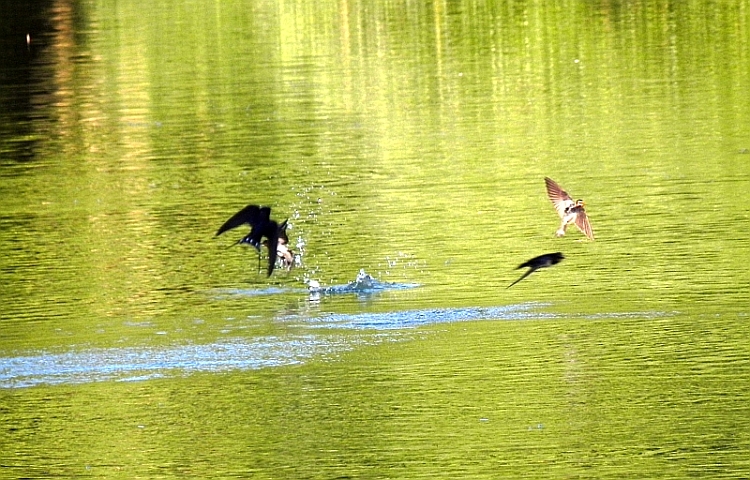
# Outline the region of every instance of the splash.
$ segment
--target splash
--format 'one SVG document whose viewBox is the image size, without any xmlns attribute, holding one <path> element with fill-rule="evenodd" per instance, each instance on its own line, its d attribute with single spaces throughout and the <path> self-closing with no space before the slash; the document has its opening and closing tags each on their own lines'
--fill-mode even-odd
<svg viewBox="0 0 750 480">
<path fill-rule="evenodd" d="M 420 284 L 412 283 L 401 283 L 381 281 L 366 273 L 364 269 L 361 269 L 354 280 L 342 285 L 321 286 L 319 281 L 307 278 L 304 282 L 308 289 L 297 288 L 277 287 L 216 289 L 211 291 L 218 299 L 237 296 L 259 296 L 309 292 L 310 300 L 315 301 L 320 300 L 321 296 L 333 295 L 354 294 L 362 296 L 366 296 L 389 290 L 398 290 L 416 288 Z"/>
<path fill-rule="evenodd" d="M 309 279 L 304 282 L 308 285 L 308 290 L 310 294 L 311 300 L 319 299 L 323 295 L 353 294 L 362 295 L 368 295 L 387 290 L 398 290 L 418 287 L 418 284 L 410 283 L 404 283 L 386 282 L 378 280 L 369 274 L 368 275 L 364 269 L 360 269 L 355 279 L 343 285 L 334 285 L 326 287 L 322 287 L 318 281 Z"/>
</svg>

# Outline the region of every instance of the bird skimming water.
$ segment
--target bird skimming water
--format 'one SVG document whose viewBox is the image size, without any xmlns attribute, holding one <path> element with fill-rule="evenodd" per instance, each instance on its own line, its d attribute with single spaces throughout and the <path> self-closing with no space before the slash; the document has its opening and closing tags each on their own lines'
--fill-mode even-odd
<svg viewBox="0 0 750 480">
<path fill-rule="evenodd" d="M 573 224 L 590 240 L 594 240 L 594 234 L 584 208 L 584 204 L 583 200 L 578 200 L 574 201 L 568 193 L 559 186 L 556 182 L 545 176 L 546 187 L 548 196 L 553 204 L 561 219 L 561 224 L 559 228 L 556 232 L 556 236 L 560 237 L 565 235 L 566 229 L 568 225 Z"/>
<path fill-rule="evenodd" d="M 269 262 L 266 275 L 271 276 L 276 264 L 277 257 L 285 267 L 290 268 L 294 262 L 294 254 L 288 246 L 288 238 L 286 234 L 287 219 L 280 224 L 270 218 L 271 208 L 266 206 L 248 205 L 234 215 L 221 226 L 217 232 L 216 236 L 244 224 L 250 225 L 251 229 L 247 235 L 233 244 L 248 244 L 255 248 L 260 254 L 261 245 L 265 245 L 269 252 Z"/>
<path fill-rule="evenodd" d="M 520 278 L 515 281 L 506 288 L 510 288 L 511 287 L 525 278 L 535 271 L 541 268 L 546 268 L 561 262 L 565 258 L 562 253 L 558 252 L 554 253 L 550 253 L 537 256 L 518 266 L 517 269 L 529 267 L 529 270 L 523 274 Z"/>
</svg>

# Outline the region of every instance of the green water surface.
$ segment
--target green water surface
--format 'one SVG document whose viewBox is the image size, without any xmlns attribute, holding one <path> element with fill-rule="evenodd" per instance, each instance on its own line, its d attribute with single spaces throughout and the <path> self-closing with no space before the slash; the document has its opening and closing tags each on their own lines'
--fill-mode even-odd
<svg viewBox="0 0 750 480">
<path fill-rule="evenodd" d="M 747 1 L 667 2 L 616 1 L 492 2 L 208 1 L 108 2 L 55 0 L 25 8 L 16 2 L 2 18 L 0 113 L 0 478 L 221 478 L 747 478 L 750 474 L 750 336 L 748 332 L 750 169 L 750 6 Z M 248 203 L 272 205 L 274 219 L 290 218 L 289 236 L 302 264 L 266 279 L 252 249 L 229 246 L 246 231 L 213 236 L 225 219 Z M 558 219 L 544 191 L 545 175 L 585 202 L 597 240 L 591 243 L 575 230 L 555 239 Z M 367 295 L 308 296 L 304 280 L 343 286 L 362 269 L 383 282 L 410 286 Z M 230 354 L 206 367 L 188 351 L 213 351 L 225 345 L 252 350 L 268 344 L 272 362 L 232 364 Z M 567 259 L 506 289 L 521 273 L 514 267 L 535 255 L 562 251 Z M 496 319 L 472 314 L 510 308 Z M 291 359 L 275 362 L 288 349 L 295 350 Z"/>
</svg>

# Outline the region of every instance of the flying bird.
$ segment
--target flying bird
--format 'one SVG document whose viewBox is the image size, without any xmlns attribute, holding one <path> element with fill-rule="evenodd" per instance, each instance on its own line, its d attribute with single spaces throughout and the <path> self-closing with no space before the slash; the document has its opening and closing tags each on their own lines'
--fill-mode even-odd
<svg viewBox="0 0 750 480">
<path fill-rule="evenodd" d="M 294 252 L 288 247 L 288 238 L 286 233 L 286 229 L 289 223 L 285 219 L 278 227 L 278 236 L 276 252 L 277 257 L 282 266 L 288 269 L 292 268 L 294 264 L 295 258 Z M 269 248 L 270 240 L 263 240 L 262 244 Z"/>
<path fill-rule="evenodd" d="M 594 240 L 594 234 L 584 208 L 584 201 L 579 199 L 574 201 L 568 193 L 559 186 L 556 182 L 546 176 L 545 178 L 547 193 L 561 219 L 561 224 L 555 235 L 559 237 L 564 236 L 568 225 L 573 224 L 590 240 Z"/>
<path fill-rule="evenodd" d="M 535 271 L 541 268 L 546 268 L 561 262 L 565 258 L 561 252 L 557 252 L 555 253 L 548 253 L 533 258 L 518 266 L 517 269 L 528 267 L 529 269 L 522 276 L 507 287 L 505 288 L 509 288 L 511 287 L 525 278 Z"/>
<path fill-rule="evenodd" d="M 233 244 L 249 244 L 258 251 L 260 260 L 261 245 L 265 245 L 269 252 L 269 262 L 266 275 L 271 276 L 276 264 L 277 256 L 285 267 L 292 267 L 294 260 L 294 255 L 288 246 L 288 238 L 286 234 L 287 219 L 280 224 L 270 218 L 271 207 L 248 205 L 234 215 L 221 226 L 217 232 L 216 236 L 247 223 L 252 228 L 248 234 Z"/>
</svg>

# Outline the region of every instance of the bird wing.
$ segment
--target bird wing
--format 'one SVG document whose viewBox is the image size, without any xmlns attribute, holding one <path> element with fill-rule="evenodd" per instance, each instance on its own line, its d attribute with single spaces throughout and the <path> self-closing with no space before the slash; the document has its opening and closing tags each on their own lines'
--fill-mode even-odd
<svg viewBox="0 0 750 480">
<path fill-rule="evenodd" d="M 577 228 L 587 237 L 591 240 L 594 240 L 594 235 L 588 217 L 582 207 L 576 216 L 575 224 Z"/>
<path fill-rule="evenodd" d="M 289 244 L 288 243 L 288 237 L 286 233 L 286 229 L 288 225 L 288 219 L 285 219 L 278 227 L 278 237 L 281 243 L 285 245 Z"/>
<path fill-rule="evenodd" d="M 246 223 L 252 226 L 258 222 L 262 208 L 256 205 L 249 205 L 244 208 L 235 214 L 222 225 L 217 232 L 216 236 Z"/>
<path fill-rule="evenodd" d="M 259 209 L 258 222 L 261 223 L 265 223 L 270 221 L 270 217 L 271 209 L 270 207 L 262 206 Z"/>
<path fill-rule="evenodd" d="M 519 265 L 516 269 L 520 269 L 526 267 L 533 267 L 533 262 L 539 257 L 535 257 Z"/>
<path fill-rule="evenodd" d="M 546 188 L 548 196 L 555 208 L 561 218 L 565 216 L 566 209 L 575 204 L 569 194 L 565 191 L 554 181 L 548 177 L 545 177 Z"/>
<path fill-rule="evenodd" d="M 278 240 L 279 240 L 278 231 L 279 227 L 277 223 L 273 221 L 269 221 L 269 225 L 263 234 L 268 239 L 269 261 L 267 272 L 267 276 L 271 276 L 275 266 L 277 258 Z"/>
<path fill-rule="evenodd" d="M 517 269 L 525 267 L 529 267 L 533 269 L 543 268 L 551 266 L 556 264 L 560 262 L 564 257 L 560 251 L 555 253 L 549 253 L 540 255 L 529 260 L 518 266 Z"/>
</svg>

